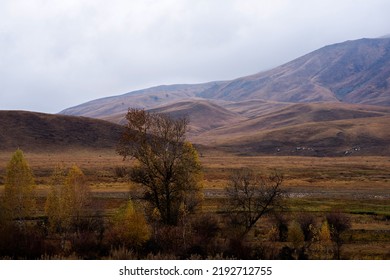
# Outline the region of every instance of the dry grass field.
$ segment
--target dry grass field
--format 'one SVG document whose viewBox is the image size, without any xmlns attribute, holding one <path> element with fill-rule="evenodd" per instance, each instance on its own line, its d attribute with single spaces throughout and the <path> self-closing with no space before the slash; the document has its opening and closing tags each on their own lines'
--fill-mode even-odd
<svg viewBox="0 0 390 280">
<path fill-rule="evenodd" d="M 284 175 L 283 187 L 287 191 L 286 208 L 283 213 L 292 220 L 303 213 L 313 214 L 320 222 L 326 212 L 339 211 L 345 213 L 351 218 L 352 226 L 347 234 L 346 243 L 343 247 L 342 257 L 350 259 L 390 259 L 390 157 L 305 157 L 261 156 L 245 157 L 214 151 L 205 151 L 200 155 L 204 173 L 204 195 L 203 212 L 221 212 L 224 199 L 224 189 L 227 184 L 231 171 L 244 167 L 250 168 L 262 174 L 269 174 L 273 172 L 278 172 Z M 101 151 L 87 150 L 76 150 L 67 152 L 49 153 L 24 153 L 34 173 L 39 200 L 38 211 L 43 214 L 43 205 L 50 186 L 50 177 L 55 165 L 61 165 L 69 167 L 75 164 L 81 168 L 87 177 L 97 209 L 109 215 L 127 199 L 130 193 L 136 193 L 136 188 L 127 181 L 125 174 L 131 164 L 129 161 L 125 161 L 112 150 Z M 11 152 L 1 152 L 0 157 L 0 193 L 3 189 L 6 165 L 11 156 Z M 271 226 L 271 217 L 266 217 L 258 226 L 256 232 L 268 232 Z"/>
</svg>

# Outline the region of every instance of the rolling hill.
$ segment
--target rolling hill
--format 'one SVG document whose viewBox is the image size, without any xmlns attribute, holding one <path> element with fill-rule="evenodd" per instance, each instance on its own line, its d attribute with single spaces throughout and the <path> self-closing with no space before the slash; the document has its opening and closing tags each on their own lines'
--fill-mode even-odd
<svg viewBox="0 0 390 280">
<path fill-rule="evenodd" d="M 127 93 L 122 95 L 109 97 L 95 100 L 61 111 L 60 114 L 69 115 L 74 115 L 105 119 L 109 119 L 113 116 L 121 115 L 124 116 L 129 107 L 136 108 L 144 108 L 149 109 L 165 103 L 171 103 L 195 97 L 197 93 L 201 92 L 210 87 L 217 85 L 219 82 L 211 82 L 211 83 L 191 85 L 164 85 Z"/>
<path fill-rule="evenodd" d="M 23 111 L 0 111 L 0 150 L 5 151 L 13 150 L 20 148 L 26 151 L 49 151 L 73 149 L 83 148 L 94 149 L 114 149 L 117 144 L 122 131 L 121 126 L 105 121 L 82 117 L 55 115 Z"/>
<path fill-rule="evenodd" d="M 314 103 L 310 104 L 294 104 L 282 109 L 278 109 L 258 117 L 203 133 L 193 138 L 194 142 L 211 146 L 222 147 L 227 150 L 244 154 L 268 154 L 291 155 L 291 154 L 321 156 L 331 156 L 357 154 L 362 155 L 390 155 L 390 108 L 365 105 L 348 105 L 337 103 Z"/>
<path fill-rule="evenodd" d="M 226 150 L 236 152 L 247 155 L 260 154 L 287 155 L 329 156 L 366 155 L 390 156 L 390 150 L 389 144 L 390 140 L 390 133 L 388 129 L 390 119 L 389 115 L 377 118 L 367 119 L 333 121 L 316 123 L 309 123 L 262 131 L 257 134 L 239 138 L 230 138 L 217 144 L 217 146 L 226 148 Z"/>
<path fill-rule="evenodd" d="M 162 113 L 171 115 L 173 117 L 181 117 L 185 116 L 188 117 L 190 122 L 189 127 L 189 136 L 196 135 L 202 132 L 211 130 L 234 123 L 239 123 L 247 119 L 247 118 L 237 113 L 224 108 L 210 101 L 192 99 L 168 104 L 149 110 L 152 112 Z"/>
</svg>

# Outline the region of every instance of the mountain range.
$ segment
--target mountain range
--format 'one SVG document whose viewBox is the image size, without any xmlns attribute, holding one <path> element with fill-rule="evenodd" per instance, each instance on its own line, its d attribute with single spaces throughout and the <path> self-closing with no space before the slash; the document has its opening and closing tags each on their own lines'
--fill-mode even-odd
<svg viewBox="0 0 390 280">
<path fill-rule="evenodd" d="M 203 83 L 205 84 L 159 86 L 143 90 L 136 91 L 117 96 L 94 100 L 62 111 L 63 114 L 76 115 L 104 118 L 126 111 L 128 107 L 141 107 L 147 109 L 185 99 L 200 98 L 216 102 L 221 101 L 244 101 L 258 99 L 270 101 L 301 103 L 318 102 L 334 102 L 353 103 L 390 106 L 390 38 L 382 38 L 380 39 L 361 39 L 327 46 L 271 70 L 229 81 Z"/>
<path fill-rule="evenodd" d="M 228 81 L 220 81 L 191 85 L 164 85 L 92 101 L 64 110 L 61 114 L 78 115 L 107 120 L 116 123 L 123 123 L 128 107 L 142 108 L 155 112 L 167 113 L 173 116 L 187 115 L 190 119 L 189 138 L 196 143 L 230 150 L 247 154 L 264 153 L 326 155 L 357 154 L 388 154 L 390 139 L 390 118 L 390 37 L 377 39 L 362 39 L 326 46 L 273 69 Z"/>
<path fill-rule="evenodd" d="M 219 81 L 197 84 L 163 85 L 91 101 L 62 111 L 56 117 L 66 119 L 66 115 L 87 117 L 82 120 L 101 119 L 101 124 L 123 124 L 127 108 L 142 108 L 154 112 L 167 113 L 174 117 L 186 115 L 190 120 L 188 138 L 197 144 L 244 154 L 317 155 L 390 155 L 390 37 L 375 39 L 362 39 L 326 46 L 273 69 L 228 81 Z"/>
</svg>

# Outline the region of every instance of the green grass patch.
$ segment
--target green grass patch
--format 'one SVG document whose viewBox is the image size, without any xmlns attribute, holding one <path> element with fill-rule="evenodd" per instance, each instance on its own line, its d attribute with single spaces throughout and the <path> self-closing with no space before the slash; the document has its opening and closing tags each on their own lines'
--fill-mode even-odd
<svg viewBox="0 0 390 280">
<path fill-rule="evenodd" d="M 390 200 L 374 200 L 370 201 L 364 200 L 346 199 L 324 198 L 290 198 L 287 202 L 288 207 L 289 211 L 294 212 L 319 212 L 340 211 L 353 214 L 376 215 L 390 216 Z"/>
</svg>

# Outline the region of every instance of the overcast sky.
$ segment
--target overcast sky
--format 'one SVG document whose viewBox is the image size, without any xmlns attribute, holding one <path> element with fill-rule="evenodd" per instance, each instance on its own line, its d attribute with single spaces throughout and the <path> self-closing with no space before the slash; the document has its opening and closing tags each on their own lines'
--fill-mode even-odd
<svg viewBox="0 0 390 280">
<path fill-rule="evenodd" d="M 90 100 L 124 93 L 161 84 L 194 83 L 231 79 L 252 74 L 275 67 L 323 46 L 352 39 L 380 37 L 390 33 L 390 0 L 281 0 L 149 0 L 0 0 L 0 110 L 17 109 L 55 113 L 61 110 Z"/>
</svg>

